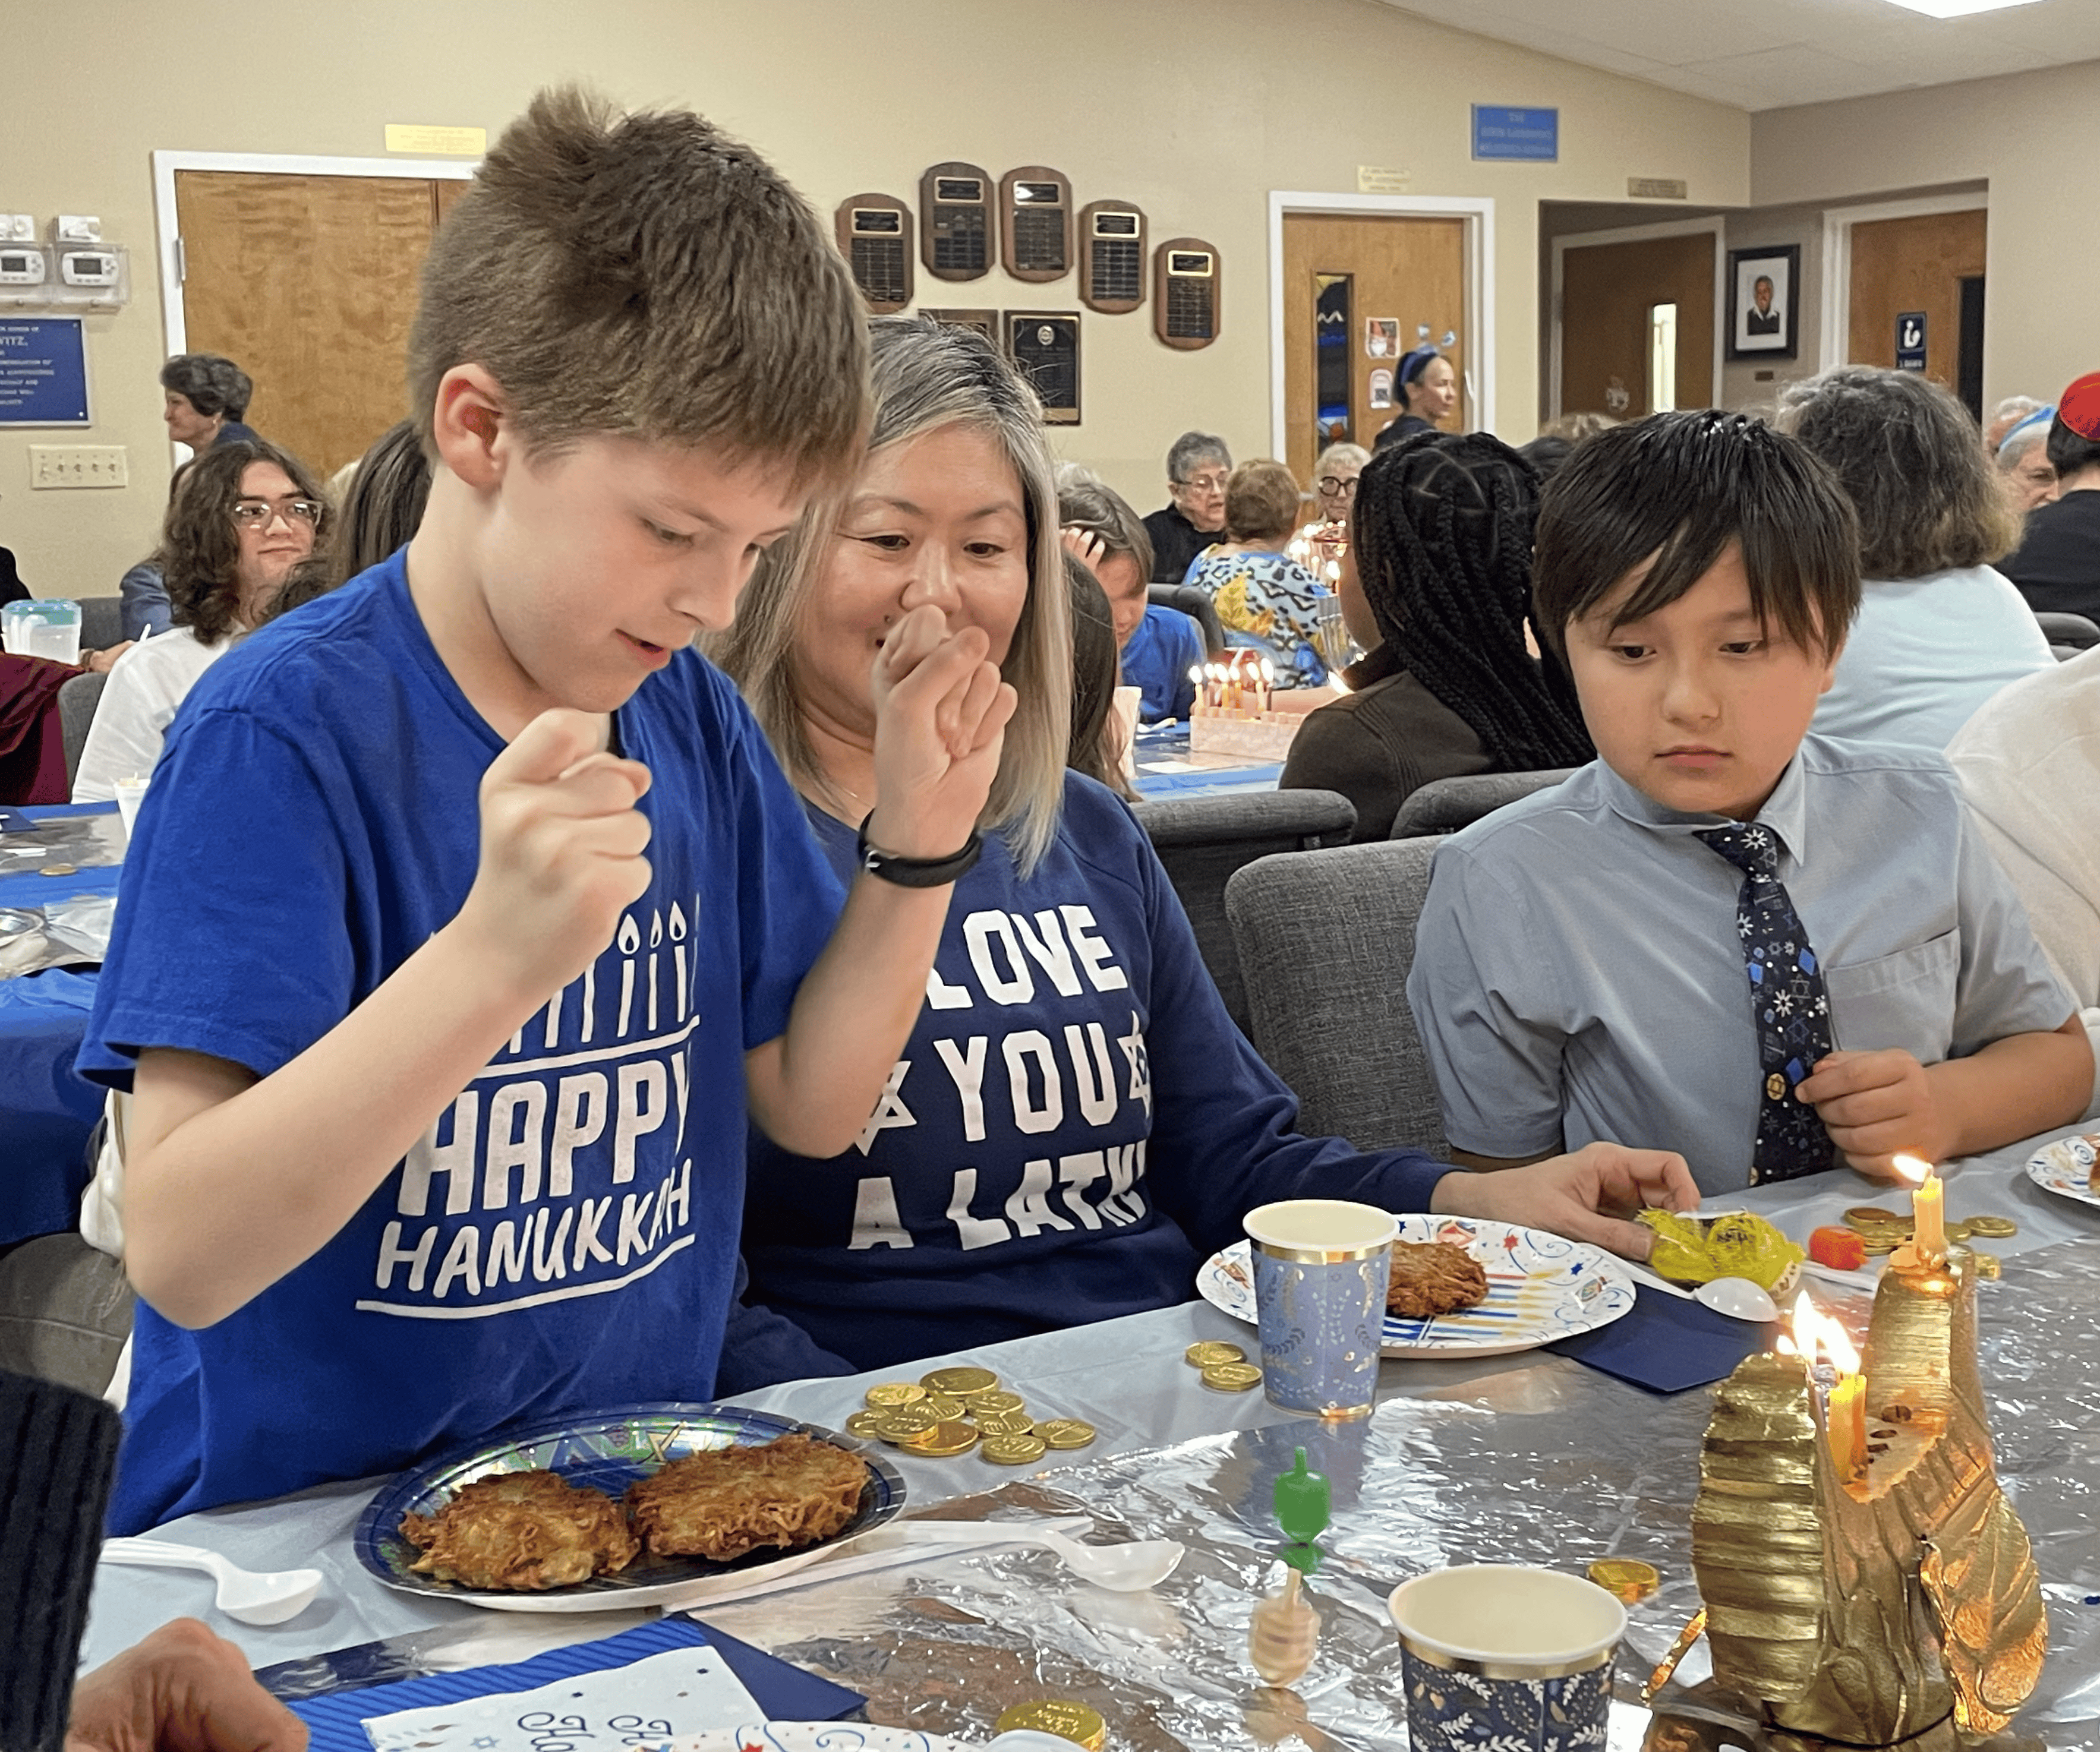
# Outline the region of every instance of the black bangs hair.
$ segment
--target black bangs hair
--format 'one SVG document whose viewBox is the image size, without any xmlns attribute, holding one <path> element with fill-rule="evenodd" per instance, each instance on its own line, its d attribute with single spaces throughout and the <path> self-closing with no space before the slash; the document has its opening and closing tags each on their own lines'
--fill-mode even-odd
<svg viewBox="0 0 2100 1752">
<path fill-rule="evenodd" d="M 1579 445 L 1543 490 L 1538 523 L 1534 581 L 1538 634 L 1564 654 L 1566 627 L 1592 614 L 1632 579 L 1632 588 L 1614 610 L 1614 626 L 1639 620 L 1683 596 L 1733 544 L 1740 549 L 1754 610 L 1767 628 L 1776 626 L 1796 644 L 1832 654 L 1840 646 L 1860 606 L 1860 571 L 1858 518 L 1834 473 L 1800 442 L 1747 416 L 1710 410 L 1657 414 L 1597 434 Z"/>
</svg>

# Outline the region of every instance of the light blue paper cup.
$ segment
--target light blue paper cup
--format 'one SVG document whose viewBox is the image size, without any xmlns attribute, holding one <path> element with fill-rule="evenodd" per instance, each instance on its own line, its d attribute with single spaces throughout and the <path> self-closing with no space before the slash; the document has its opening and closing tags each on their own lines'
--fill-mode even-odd
<svg viewBox="0 0 2100 1752">
<path fill-rule="evenodd" d="M 1396 1217 L 1375 1207 L 1342 1200 L 1298 1200 L 1266 1204 L 1247 1214 L 1265 1390 L 1269 1402 L 1285 1410 L 1334 1419 L 1358 1419 L 1370 1413 L 1374 1400 L 1392 1244 L 1399 1228 Z"/>
<path fill-rule="evenodd" d="M 1474 1565 L 1433 1571 L 1401 1584 L 1389 1598 L 1389 1611 L 1400 1635 L 1410 1743 L 1414 1752 L 1477 1752 L 1490 1745 L 1502 1752 L 1605 1752 L 1616 1651 L 1627 1621 L 1619 1600 L 1586 1579 L 1564 1573 L 1514 1565 Z"/>
</svg>

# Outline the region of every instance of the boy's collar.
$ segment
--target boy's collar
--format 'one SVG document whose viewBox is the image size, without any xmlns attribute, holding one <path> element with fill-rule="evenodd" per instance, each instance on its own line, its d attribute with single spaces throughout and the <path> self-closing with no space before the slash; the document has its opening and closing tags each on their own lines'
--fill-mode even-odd
<svg viewBox="0 0 2100 1752">
<path fill-rule="evenodd" d="M 1600 759 L 1605 799 L 1616 814 L 1639 827 L 1667 834 L 1684 834 L 1729 824 L 1732 818 L 1709 813 L 1688 813 L 1668 808 L 1639 790 Z M 1802 752 L 1798 749 L 1754 821 L 1771 830 L 1797 865 L 1805 861 L 1806 799 Z"/>
</svg>

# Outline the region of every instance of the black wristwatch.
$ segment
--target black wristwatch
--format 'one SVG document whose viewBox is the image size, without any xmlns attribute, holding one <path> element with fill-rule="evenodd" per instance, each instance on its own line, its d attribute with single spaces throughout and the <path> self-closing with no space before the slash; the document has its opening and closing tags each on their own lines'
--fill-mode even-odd
<svg viewBox="0 0 2100 1752">
<path fill-rule="evenodd" d="M 974 868 L 982 855 L 982 834 L 973 830 L 961 850 L 942 859 L 911 859 L 871 848 L 867 839 L 867 829 L 872 811 L 858 830 L 855 857 L 858 866 L 872 876 L 896 885 L 912 888 L 931 888 L 955 883 Z"/>
</svg>

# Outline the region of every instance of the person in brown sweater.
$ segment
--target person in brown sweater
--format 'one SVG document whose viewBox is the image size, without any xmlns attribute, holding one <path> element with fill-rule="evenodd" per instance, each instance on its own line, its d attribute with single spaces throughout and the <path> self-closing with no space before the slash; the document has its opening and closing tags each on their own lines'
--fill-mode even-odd
<svg viewBox="0 0 2100 1752">
<path fill-rule="evenodd" d="M 1379 451 L 1361 474 L 1352 517 L 1352 541 L 1339 583 L 1345 616 L 1369 655 L 1344 674 L 1352 693 L 1310 715 L 1295 740 L 1280 784 L 1339 791 L 1357 807 L 1357 842 L 1386 839 L 1399 807 L 1414 790 L 1436 778 L 1493 772 L 1526 772 L 1583 764 L 1594 754 L 1566 674 L 1533 654 L 1525 636 L 1531 602 L 1531 547 L 1539 491 L 1536 472 L 1518 452 L 1486 434 L 1427 433 Z"/>
</svg>

